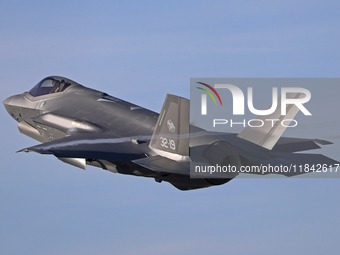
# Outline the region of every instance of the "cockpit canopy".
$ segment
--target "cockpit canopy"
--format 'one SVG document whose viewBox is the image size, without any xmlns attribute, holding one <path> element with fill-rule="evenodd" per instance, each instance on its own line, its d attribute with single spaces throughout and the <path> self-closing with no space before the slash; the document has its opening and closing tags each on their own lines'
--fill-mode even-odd
<svg viewBox="0 0 340 255">
<path fill-rule="evenodd" d="M 76 84 L 78 84 L 66 78 L 55 76 L 51 76 L 46 78 L 41 81 L 29 91 L 29 94 L 35 97 L 49 94 L 61 92 L 72 85 Z"/>
</svg>

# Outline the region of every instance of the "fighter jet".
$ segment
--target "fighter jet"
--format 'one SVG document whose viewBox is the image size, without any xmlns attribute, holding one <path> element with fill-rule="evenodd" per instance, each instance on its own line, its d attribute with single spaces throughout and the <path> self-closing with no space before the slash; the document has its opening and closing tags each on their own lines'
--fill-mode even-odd
<svg viewBox="0 0 340 255">
<path fill-rule="evenodd" d="M 320 148 L 320 145 L 332 144 L 324 140 L 314 139 L 285 138 L 281 136 L 284 131 L 283 127 L 264 127 L 260 130 L 247 127 L 239 134 L 209 132 L 189 124 L 189 100 L 175 95 L 167 95 L 160 114 L 99 91 L 85 87 L 67 78 L 56 76 L 50 76 L 42 80 L 28 92 L 10 97 L 2 102 L 10 115 L 19 123 L 18 127 L 20 132 L 40 142 L 40 144 L 20 150 L 27 152 L 36 152 L 42 154 L 51 154 L 64 162 L 83 169 L 88 165 L 94 166 L 115 173 L 154 178 L 158 182 L 167 181 L 180 190 L 195 189 L 224 184 L 236 177 L 239 173 L 222 173 L 218 176 L 212 175 L 207 175 L 200 178 L 191 178 L 190 163 L 212 166 L 219 164 L 223 166 L 231 165 L 239 168 L 243 166 L 258 166 L 268 164 L 286 166 L 299 165 L 307 163 L 313 165 L 320 164 L 330 168 L 339 162 L 320 154 L 304 154 L 295 152 Z M 287 116 L 292 119 L 299 110 L 295 107 L 288 107 Z M 281 116 L 279 107 L 269 118 L 286 118 Z M 293 170 L 279 174 L 290 176 L 302 173 Z"/>
</svg>

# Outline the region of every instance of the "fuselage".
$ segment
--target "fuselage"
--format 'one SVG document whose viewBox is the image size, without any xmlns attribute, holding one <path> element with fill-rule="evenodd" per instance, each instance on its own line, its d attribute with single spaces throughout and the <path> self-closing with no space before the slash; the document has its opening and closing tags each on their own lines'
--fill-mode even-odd
<svg viewBox="0 0 340 255">
<path fill-rule="evenodd" d="M 281 138 L 282 130 L 276 130 L 276 126 L 269 129 L 258 129 L 249 126 L 239 134 L 208 132 L 190 124 L 190 100 L 173 95 L 167 95 L 160 114 L 96 90 L 85 87 L 71 80 L 56 76 L 50 76 L 42 80 L 28 92 L 10 97 L 3 101 L 5 107 L 9 114 L 19 123 L 18 127 L 20 132 L 40 142 L 40 144 L 21 150 L 26 152 L 33 151 L 42 154 L 51 154 L 66 163 L 85 169 L 86 165 L 92 165 L 116 173 L 155 178 L 156 182 L 166 181 L 182 190 L 201 188 L 225 183 L 236 177 L 240 171 L 235 171 L 214 175 L 204 174 L 198 178 L 192 178 L 191 166 L 231 166 L 238 170 L 248 166 L 257 168 L 265 166 L 284 167 L 289 170 L 291 166 L 310 165 L 323 165 L 329 168 L 340 163 L 321 154 L 295 154 L 294 152 L 320 148 L 317 144 L 332 144 L 327 141 L 317 139 Z M 276 145 L 269 149 L 260 142 L 256 142 L 258 135 Z M 306 172 L 283 171 L 278 173 L 287 176 L 299 175 Z M 277 118 L 284 118 L 278 113 Z M 256 174 L 270 174 L 259 172 Z"/>
</svg>

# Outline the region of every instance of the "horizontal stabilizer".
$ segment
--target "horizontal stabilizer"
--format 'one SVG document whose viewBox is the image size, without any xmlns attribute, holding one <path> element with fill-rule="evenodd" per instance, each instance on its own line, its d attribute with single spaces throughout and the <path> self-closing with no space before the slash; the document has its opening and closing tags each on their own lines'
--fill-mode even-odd
<svg viewBox="0 0 340 255">
<path fill-rule="evenodd" d="M 295 138 L 281 137 L 271 151 L 276 152 L 295 152 L 309 150 L 322 148 L 317 144 L 323 145 L 327 145 L 332 144 L 331 142 L 325 140 L 315 139 L 309 139 Z"/>
<path fill-rule="evenodd" d="M 188 175 L 190 174 L 190 162 L 178 162 L 158 155 L 152 157 L 135 160 L 133 162 L 139 165 L 149 169 L 153 171 L 165 173 L 172 173 Z"/>
</svg>

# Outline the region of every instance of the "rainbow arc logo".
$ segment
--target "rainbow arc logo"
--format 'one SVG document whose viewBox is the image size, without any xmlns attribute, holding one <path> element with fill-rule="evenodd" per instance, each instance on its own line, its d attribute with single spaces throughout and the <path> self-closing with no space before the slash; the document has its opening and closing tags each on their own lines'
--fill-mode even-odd
<svg viewBox="0 0 340 255">
<path fill-rule="evenodd" d="M 219 101 L 221 106 L 222 106 L 222 102 L 220 97 L 216 90 L 211 86 L 205 83 L 200 82 L 196 82 L 208 88 L 207 89 L 199 87 L 196 87 L 201 90 L 202 90 L 208 94 L 213 100 L 216 106 L 217 106 L 217 102 L 216 102 L 215 98 L 212 93 L 208 90 L 209 89 L 214 93 L 217 97 Z M 201 97 L 201 114 L 203 115 L 207 115 L 207 96 L 206 94 L 202 94 Z"/>
<path fill-rule="evenodd" d="M 205 86 L 211 90 L 217 97 L 218 98 L 221 105 L 222 107 L 222 102 L 220 97 L 216 90 L 211 86 L 207 84 L 200 82 L 196 82 L 198 83 Z M 215 104 L 216 105 L 217 105 L 216 101 L 214 97 L 210 91 L 206 89 L 199 87 L 197 87 L 197 88 L 202 90 L 206 92 L 213 100 Z"/>
</svg>

